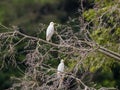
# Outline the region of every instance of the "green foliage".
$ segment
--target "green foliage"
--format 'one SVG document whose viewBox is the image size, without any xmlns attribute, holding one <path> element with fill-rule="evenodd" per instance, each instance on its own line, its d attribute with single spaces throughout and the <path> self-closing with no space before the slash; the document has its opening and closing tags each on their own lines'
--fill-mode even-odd
<svg viewBox="0 0 120 90">
<path fill-rule="evenodd" d="M 117 28 L 116 32 L 115 33 L 116 35 L 120 35 L 120 28 Z"/>
<path fill-rule="evenodd" d="M 98 3 L 100 4 L 96 6 L 96 9 L 89 9 L 83 13 L 83 16 L 87 22 L 90 22 L 92 26 L 90 26 L 95 28 L 91 28 L 92 35 L 91 33 L 91 35 L 92 39 L 100 45 L 101 45 L 114 51 L 120 53 L 119 50 L 119 41 L 120 35 L 119 31 L 120 32 L 119 28 L 120 24 L 119 22 L 120 18 L 120 14 L 118 10 L 119 8 L 119 6 L 117 6 L 117 0 L 114 2 L 111 0 L 105 0 L 102 2 L 99 0 L 95 0 L 96 3 Z M 114 74 L 115 74 L 113 70 L 112 71 L 110 66 L 113 66 L 114 62 L 115 62 L 114 59 L 108 57 L 98 52 L 90 54 L 86 61 L 85 61 L 87 69 L 89 67 L 90 72 L 95 72 L 96 77 L 94 77 L 96 83 L 97 80 L 98 86 L 96 87 L 102 86 L 109 87 L 109 86 L 113 87 L 119 83 L 115 80 Z M 100 67 L 103 70 L 99 71 Z M 100 79 L 102 81 L 99 81 L 99 77 Z M 119 65 L 118 66 L 119 68 Z M 97 72 L 98 71 L 100 72 Z"/>
<path fill-rule="evenodd" d="M 86 19 L 88 21 L 89 21 L 95 18 L 96 14 L 95 10 L 91 9 L 89 9 L 89 10 L 84 12 L 83 15 Z"/>
</svg>

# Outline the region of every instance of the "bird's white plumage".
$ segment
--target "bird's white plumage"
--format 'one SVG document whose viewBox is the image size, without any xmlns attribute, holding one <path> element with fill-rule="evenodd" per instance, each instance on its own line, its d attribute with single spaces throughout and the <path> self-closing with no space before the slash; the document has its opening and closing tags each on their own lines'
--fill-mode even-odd
<svg viewBox="0 0 120 90">
<path fill-rule="evenodd" d="M 64 60 L 61 60 L 60 64 L 58 66 L 57 71 L 60 72 L 64 72 Z"/>
<path fill-rule="evenodd" d="M 57 78 L 62 78 L 64 70 L 64 61 L 63 58 L 58 66 L 57 71 Z"/>
<path fill-rule="evenodd" d="M 54 33 L 54 23 L 52 22 L 51 21 L 47 29 L 46 34 L 46 40 L 49 41 Z"/>
</svg>

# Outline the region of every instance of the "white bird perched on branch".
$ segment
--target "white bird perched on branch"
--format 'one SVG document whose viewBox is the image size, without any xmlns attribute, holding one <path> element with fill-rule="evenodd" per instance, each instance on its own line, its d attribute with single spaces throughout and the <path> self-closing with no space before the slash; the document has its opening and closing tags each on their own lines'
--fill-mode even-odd
<svg viewBox="0 0 120 90">
<path fill-rule="evenodd" d="M 50 22 L 50 23 L 47 29 L 46 34 L 46 40 L 49 41 L 54 33 L 54 22 Z"/>
<path fill-rule="evenodd" d="M 63 58 L 58 66 L 57 71 L 57 76 L 59 79 L 62 75 L 64 71 L 64 61 Z"/>
</svg>

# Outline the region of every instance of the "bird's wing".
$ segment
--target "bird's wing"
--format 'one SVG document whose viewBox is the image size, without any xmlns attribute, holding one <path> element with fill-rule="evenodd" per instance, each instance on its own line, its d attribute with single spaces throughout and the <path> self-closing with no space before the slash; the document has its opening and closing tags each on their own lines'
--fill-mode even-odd
<svg viewBox="0 0 120 90">
<path fill-rule="evenodd" d="M 48 42 L 51 38 L 51 35 L 49 34 L 47 36 L 46 34 L 46 39 Z"/>
<path fill-rule="evenodd" d="M 46 39 L 48 42 L 51 38 L 54 32 L 54 27 L 52 26 L 48 26 L 46 34 Z"/>
<path fill-rule="evenodd" d="M 62 72 L 64 72 L 64 65 L 65 64 L 61 63 L 58 65 L 57 71 Z"/>
</svg>

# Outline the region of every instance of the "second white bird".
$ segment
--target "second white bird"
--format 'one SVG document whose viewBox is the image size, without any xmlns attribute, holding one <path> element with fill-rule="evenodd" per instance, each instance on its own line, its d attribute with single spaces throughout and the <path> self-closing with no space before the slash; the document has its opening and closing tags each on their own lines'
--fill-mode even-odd
<svg viewBox="0 0 120 90">
<path fill-rule="evenodd" d="M 57 71 L 57 77 L 60 78 L 64 71 L 64 61 L 63 58 L 58 66 Z"/>
</svg>

